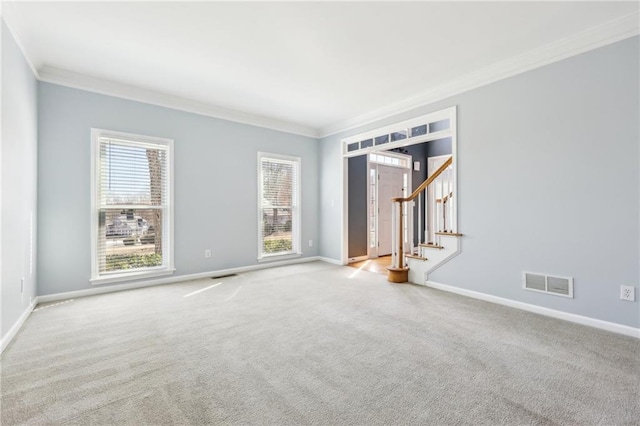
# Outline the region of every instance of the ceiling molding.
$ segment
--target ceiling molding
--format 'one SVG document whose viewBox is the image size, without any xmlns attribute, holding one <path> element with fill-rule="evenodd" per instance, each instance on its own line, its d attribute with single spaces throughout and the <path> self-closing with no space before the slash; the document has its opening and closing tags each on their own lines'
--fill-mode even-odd
<svg viewBox="0 0 640 426">
<path fill-rule="evenodd" d="M 311 127 L 258 115 L 225 108 L 154 91 L 99 78 L 89 76 L 48 66 L 44 66 L 39 72 L 39 80 L 45 82 L 135 101 L 193 113 L 239 123 L 300 135 L 314 138 L 318 137 L 317 130 Z"/>
<path fill-rule="evenodd" d="M 39 73 L 36 67 L 27 54 L 27 52 L 19 38 L 17 36 L 18 32 L 15 30 L 20 28 L 19 19 L 16 18 L 14 13 L 10 2 L 4 2 L 3 0 L 2 4 L 1 17 L 8 29 L 21 52 L 25 60 L 36 78 L 37 80 L 39 77 Z"/>
<path fill-rule="evenodd" d="M 21 17 L 9 6 L 12 2 L 3 2 L 2 17 L 17 43 L 37 79 L 42 81 L 102 94 L 245 124 L 315 138 L 321 138 L 375 123 L 485 85 L 513 76 L 640 34 L 640 12 L 635 12 L 575 34 L 571 36 L 537 48 L 470 73 L 441 85 L 421 92 L 409 98 L 343 121 L 336 122 L 320 128 L 315 128 L 291 122 L 225 108 L 172 95 L 52 67 L 46 65 L 39 70 L 35 67 L 19 38 Z"/>
<path fill-rule="evenodd" d="M 635 12 L 575 34 L 571 36 L 529 51 L 470 73 L 458 79 L 451 81 L 418 94 L 401 102 L 395 103 L 350 119 L 335 123 L 318 129 L 319 137 L 322 138 L 342 132 L 377 122 L 382 120 L 489 84 L 525 72 L 640 34 L 640 12 Z"/>
</svg>

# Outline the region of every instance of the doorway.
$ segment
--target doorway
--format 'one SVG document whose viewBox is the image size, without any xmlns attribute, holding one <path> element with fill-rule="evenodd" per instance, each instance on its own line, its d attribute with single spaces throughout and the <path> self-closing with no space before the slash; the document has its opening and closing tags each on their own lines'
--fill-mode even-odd
<svg viewBox="0 0 640 426">
<path fill-rule="evenodd" d="M 411 179 L 410 166 L 412 162 L 411 156 L 387 153 L 378 153 L 369 156 L 370 179 L 374 179 L 374 183 L 369 185 L 368 223 L 369 235 L 369 250 L 367 254 L 370 259 L 391 254 L 392 240 L 392 221 L 393 207 L 392 198 L 401 197 L 406 197 L 409 193 L 411 186 Z M 408 238 L 409 230 L 409 222 L 405 216 L 405 222 L 404 239 Z"/>
<path fill-rule="evenodd" d="M 378 193 L 378 166 L 388 166 L 382 162 L 373 169 L 366 158 L 404 153 L 416 155 L 418 161 L 408 160 L 407 180 L 412 176 L 417 185 L 425 181 L 428 167 L 427 157 L 445 154 L 436 149 L 437 141 L 446 140 L 453 162 L 449 178 L 450 194 L 457 194 L 456 127 L 457 117 L 456 106 L 342 139 L 343 204 L 342 205 L 341 262 L 345 264 L 378 257 L 389 250 L 387 242 L 399 231 L 392 231 L 391 224 L 383 226 L 382 222 L 390 219 L 391 206 L 388 218 L 379 205 L 381 199 Z M 404 229 L 398 230 L 403 234 L 408 252 L 414 252 L 415 248 L 426 240 L 427 194 L 420 194 L 413 203 L 404 203 L 403 212 Z M 448 228 L 454 232 L 457 228 L 457 196 L 447 198 L 449 215 L 447 218 Z M 385 199 L 390 192 L 393 196 L 408 196 L 413 188 L 409 182 L 409 190 L 402 194 L 395 195 L 391 190 L 382 189 Z M 353 169 L 366 165 L 362 174 Z M 421 149 L 421 143 L 426 152 L 407 152 Z"/>
</svg>

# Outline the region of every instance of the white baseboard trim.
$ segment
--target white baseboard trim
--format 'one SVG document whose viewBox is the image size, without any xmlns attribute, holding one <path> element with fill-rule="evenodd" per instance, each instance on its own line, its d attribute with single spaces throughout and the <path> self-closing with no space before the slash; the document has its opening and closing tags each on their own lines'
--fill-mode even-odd
<svg viewBox="0 0 640 426">
<path fill-rule="evenodd" d="M 318 260 L 328 263 L 332 264 L 337 265 L 343 266 L 344 264 L 342 261 L 331 258 L 320 256 L 319 255 Z"/>
<path fill-rule="evenodd" d="M 0 341 L 0 353 L 1 355 L 15 337 L 31 313 L 37 304 L 39 299 L 35 296 L 34 300 L 27 308 L 7 333 Z"/>
<path fill-rule="evenodd" d="M 198 279 L 234 274 L 256 270 L 309 262 L 321 260 L 317 255 L 312 257 L 300 258 L 259 264 L 247 266 L 205 272 L 164 278 L 152 280 L 139 281 L 132 283 L 102 286 L 89 289 L 44 295 L 38 296 L 37 302 L 42 303 L 108 293 L 152 286 L 158 285 L 169 284 Z"/>
<path fill-rule="evenodd" d="M 436 289 L 453 293 L 501 305 L 523 310 L 534 313 L 600 329 L 640 339 L 640 328 L 636 328 L 624 325 L 601 320 L 556 310 L 500 297 L 435 282 L 431 281 L 425 281 L 425 285 Z"/>
<path fill-rule="evenodd" d="M 366 255 L 361 256 L 353 257 L 348 259 L 348 263 L 352 263 L 359 262 L 364 260 L 368 260 L 370 258 Z"/>
</svg>

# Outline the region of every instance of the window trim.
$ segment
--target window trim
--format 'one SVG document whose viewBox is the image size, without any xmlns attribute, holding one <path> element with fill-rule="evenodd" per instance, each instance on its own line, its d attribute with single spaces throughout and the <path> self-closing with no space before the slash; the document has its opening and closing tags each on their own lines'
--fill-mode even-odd
<svg viewBox="0 0 640 426">
<path fill-rule="evenodd" d="M 300 157 L 289 156 L 285 155 L 258 151 L 257 156 L 257 240 L 257 261 L 262 262 L 291 259 L 302 256 L 301 243 L 301 235 L 302 231 L 301 222 L 302 198 L 301 185 L 302 165 L 302 161 Z M 268 159 L 288 161 L 297 163 L 297 172 L 295 189 L 298 202 L 296 206 L 292 206 L 292 251 L 273 254 L 263 254 L 262 249 L 263 244 L 262 231 L 262 193 L 263 189 L 262 184 L 262 169 L 261 165 L 264 158 Z"/>
<path fill-rule="evenodd" d="M 91 127 L 91 177 L 90 181 L 91 189 L 90 233 L 91 249 L 91 275 L 89 280 L 92 285 L 106 284 L 169 275 L 175 273 L 174 258 L 174 145 L 173 139 L 162 138 L 101 129 Z M 163 260 L 166 260 L 165 266 L 139 269 L 128 272 L 116 272 L 100 275 L 98 264 L 98 213 L 99 209 L 98 190 L 97 186 L 99 182 L 97 174 L 100 169 L 99 144 L 102 137 L 109 137 L 130 141 L 137 145 L 146 143 L 159 144 L 167 146 L 168 157 L 167 178 L 167 227 L 164 231 L 163 242 L 169 242 L 163 248 Z"/>
</svg>

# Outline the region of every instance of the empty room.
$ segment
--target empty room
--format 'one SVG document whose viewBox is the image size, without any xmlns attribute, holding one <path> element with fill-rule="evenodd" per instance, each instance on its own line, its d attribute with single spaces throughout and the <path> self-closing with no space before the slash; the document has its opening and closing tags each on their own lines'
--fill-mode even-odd
<svg viewBox="0 0 640 426">
<path fill-rule="evenodd" d="M 307 425 L 640 425 L 640 3 L 636 1 L 502 2 L 179 2 L 127 1 L 113 2 L 1 1 L 0 288 L 0 425 Z"/>
</svg>

